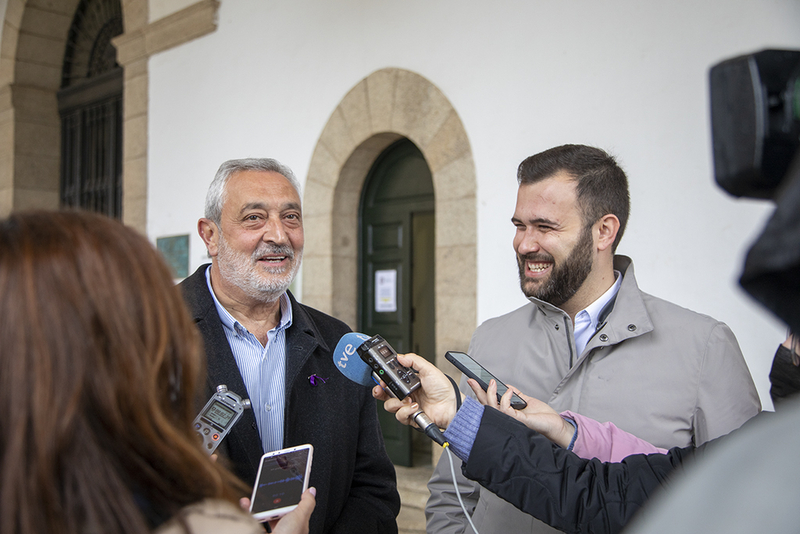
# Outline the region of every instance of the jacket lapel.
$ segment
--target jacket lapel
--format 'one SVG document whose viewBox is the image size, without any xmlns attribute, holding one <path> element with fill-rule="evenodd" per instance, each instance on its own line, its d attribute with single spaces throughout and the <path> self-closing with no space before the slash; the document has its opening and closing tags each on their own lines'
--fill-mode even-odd
<svg viewBox="0 0 800 534">
<path fill-rule="evenodd" d="M 206 397 L 199 400 L 201 407 L 215 391 L 218 385 L 226 385 L 228 389 L 245 399 L 249 397 L 226 337 L 213 300 L 207 286 L 204 265 L 182 283 L 185 297 L 192 313 L 197 327 L 204 341 L 207 369 Z M 253 470 L 257 472 L 262 453 L 261 441 L 253 409 L 245 410 L 240 420 L 223 442 L 221 447 L 230 451 L 230 457 L 246 456 Z"/>
<path fill-rule="evenodd" d="M 284 439 L 290 435 L 290 415 L 292 411 L 291 402 L 293 389 L 296 384 L 300 384 L 308 378 L 300 375 L 300 371 L 317 348 L 322 346 L 323 352 L 327 353 L 327 345 L 302 305 L 297 302 L 291 292 L 287 291 L 292 308 L 292 325 L 286 330 L 286 352 L 285 397 Z"/>
</svg>

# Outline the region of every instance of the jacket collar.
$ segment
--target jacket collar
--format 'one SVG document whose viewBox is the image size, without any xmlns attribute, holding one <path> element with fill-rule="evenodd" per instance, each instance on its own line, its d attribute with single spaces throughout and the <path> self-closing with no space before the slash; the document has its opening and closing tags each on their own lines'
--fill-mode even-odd
<svg viewBox="0 0 800 534">
<path fill-rule="evenodd" d="M 623 277 L 619 291 L 616 295 L 601 312 L 596 333 L 589 342 L 587 349 L 599 346 L 618 344 L 623 341 L 652 331 L 654 327 L 646 307 L 635 277 L 633 263 L 629 257 L 621 255 L 614 255 L 614 269 L 619 271 Z M 528 299 L 546 316 L 551 317 L 555 316 L 564 317 L 572 332 L 572 322 L 566 312 L 551 304 L 532 297 Z"/>
<path fill-rule="evenodd" d="M 612 345 L 623 341 L 652 331 L 654 327 L 644 302 L 643 294 L 639 288 L 635 276 L 632 260 L 628 256 L 614 255 L 614 268 L 623 273 L 622 284 L 615 300 L 612 304 L 613 308 L 608 314 L 604 325 L 598 328 L 598 333 L 602 331 L 609 338 L 604 342 L 598 344 L 607 344 Z M 590 343 L 595 342 L 599 336 L 595 336 Z"/>
<path fill-rule="evenodd" d="M 286 371 L 287 399 L 290 387 L 300 369 L 318 346 L 326 354 L 331 350 L 315 323 L 304 306 L 297 301 L 291 292 L 287 290 L 292 312 L 292 324 L 286 331 Z M 214 340 L 219 346 L 211 349 L 230 353 L 230 349 L 222 331 L 222 325 L 213 300 L 206 283 L 205 272 L 210 263 L 202 266 L 191 276 L 185 280 L 186 288 L 184 295 L 193 313 L 194 320 L 202 330 L 219 328 L 219 334 L 206 337 Z M 228 380 L 241 379 L 236 368 L 236 373 L 231 372 L 229 362 L 219 363 L 222 367 L 219 372 L 231 375 Z M 208 363 L 213 367 L 217 359 Z M 210 347 L 206 346 L 207 353 Z"/>
</svg>

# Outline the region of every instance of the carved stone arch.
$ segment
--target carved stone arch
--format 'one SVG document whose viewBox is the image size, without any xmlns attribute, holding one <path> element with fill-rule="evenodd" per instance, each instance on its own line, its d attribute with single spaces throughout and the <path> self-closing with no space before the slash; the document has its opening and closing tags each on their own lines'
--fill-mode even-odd
<svg viewBox="0 0 800 534">
<path fill-rule="evenodd" d="M 78 0 L 66 0 L 54 3 L 37 0 L 9 0 L 6 7 L 0 52 L 0 167 L 0 215 L 7 215 L 12 209 L 31 208 L 56 208 L 58 204 L 60 141 L 60 125 L 56 96 L 61 80 L 62 66 L 67 35 Z"/>
<path fill-rule="evenodd" d="M 392 142 L 404 137 L 412 141 L 421 150 L 432 172 L 435 195 L 436 225 L 436 277 L 435 281 L 437 360 L 448 350 L 465 350 L 476 324 L 477 312 L 477 250 L 476 175 L 468 137 L 458 114 L 440 90 L 424 77 L 404 69 L 388 68 L 374 72 L 353 87 L 333 112 L 316 145 L 310 165 L 304 193 L 305 248 L 303 274 L 303 299 L 305 303 L 332 314 L 354 327 L 357 321 L 358 217 L 362 186 L 374 161 Z"/>
<path fill-rule="evenodd" d="M 0 44 L 0 218 L 13 210 L 29 208 L 57 208 L 59 201 L 60 124 L 56 94 L 60 84 L 67 35 L 79 0 L 8 0 L 4 15 L 2 37 Z M 117 61 L 124 68 L 123 99 L 123 222 L 144 232 L 146 227 L 147 183 L 148 59 L 152 55 L 214 31 L 217 23 L 218 0 L 202 0 L 157 21 L 149 22 L 149 0 L 121 0 L 124 33 L 111 41 L 117 48 Z"/>
<path fill-rule="evenodd" d="M 16 209 L 35 208 L 56 209 L 59 203 L 60 122 L 56 94 L 61 84 L 62 69 L 68 33 L 79 0 L 63 0 L 56 2 L 45 0 L 9 0 L 5 12 L 0 55 L 0 163 L 0 217 Z M 121 0 L 125 32 L 147 25 L 148 0 Z M 141 137 L 141 125 L 128 124 L 126 119 L 124 134 L 126 139 Z M 129 80 L 146 76 L 146 70 L 133 76 L 125 72 L 126 94 Z M 130 116 L 126 97 L 126 118 Z M 133 216 L 133 222 L 144 218 Z"/>
</svg>

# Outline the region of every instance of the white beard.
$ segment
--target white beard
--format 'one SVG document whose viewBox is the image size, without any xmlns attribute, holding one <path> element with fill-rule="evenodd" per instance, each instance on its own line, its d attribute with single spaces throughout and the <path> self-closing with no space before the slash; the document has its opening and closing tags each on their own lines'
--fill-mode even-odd
<svg viewBox="0 0 800 534">
<path fill-rule="evenodd" d="M 251 256 L 234 250 L 229 247 L 221 233 L 218 245 L 217 263 L 222 277 L 231 284 L 237 287 L 252 299 L 267 303 L 276 301 L 286 291 L 296 275 L 302 260 L 302 249 L 296 253 L 289 245 L 278 246 L 261 243 Z M 287 267 L 272 267 L 258 263 L 258 259 L 266 255 L 278 254 L 287 256 L 293 262 Z"/>
</svg>

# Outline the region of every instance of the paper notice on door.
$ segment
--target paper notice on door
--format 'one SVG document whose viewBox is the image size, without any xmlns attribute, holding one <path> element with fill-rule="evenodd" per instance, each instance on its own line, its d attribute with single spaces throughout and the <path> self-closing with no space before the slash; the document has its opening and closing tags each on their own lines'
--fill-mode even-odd
<svg viewBox="0 0 800 534">
<path fill-rule="evenodd" d="M 375 312 L 397 312 L 397 270 L 392 269 L 390 270 L 379 270 L 375 272 Z"/>
</svg>

